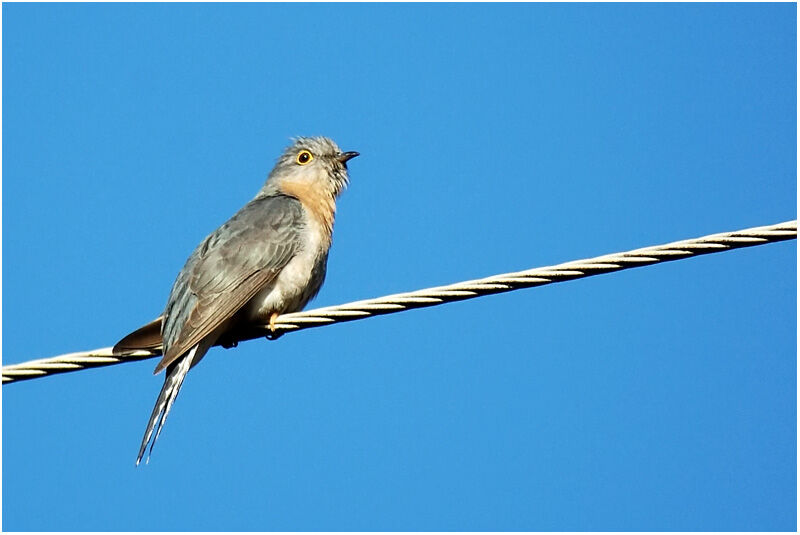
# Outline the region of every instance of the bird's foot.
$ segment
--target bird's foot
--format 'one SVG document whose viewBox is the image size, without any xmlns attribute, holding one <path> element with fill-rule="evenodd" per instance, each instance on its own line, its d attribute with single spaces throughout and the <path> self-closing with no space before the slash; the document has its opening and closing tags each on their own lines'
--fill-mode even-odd
<svg viewBox="0 0 800 535">
<path fill-rule="evenodd" d="M 276 340 L 285 333 L 279 332 L 275 326 L 275 322 L 279 314 L 274 312 L 270 317 L 268 328 L 268 332 L 265 337 L 270 340 Z"/>
<path fill-rule="evenodd" d="M 224 341 L 220 341 L 220 344 L 223 348 L 228 349 L 234 348 L 238 346 L 238 342 L 233 340 L 222 340 Z"/>
</svg>

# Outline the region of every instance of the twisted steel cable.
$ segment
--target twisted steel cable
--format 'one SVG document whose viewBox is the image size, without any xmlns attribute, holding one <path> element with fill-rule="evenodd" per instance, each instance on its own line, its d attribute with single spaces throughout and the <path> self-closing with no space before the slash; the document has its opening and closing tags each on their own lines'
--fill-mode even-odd
<svg viewBox="0 0 800 535">
<path fill-rule="evenodd" d="M 225 345 L 234 345 L 238 342 L 266 336 L 273 338 L 288 332 L 418 308 L 426 307 L 524 288 L 538 286 L 706 254 L 797 238 L 797 220 L 777 224 L 712 235 L 559 264 L 499 275 L 442 286 L 359 301 L 302 312 L 283 314 L 276 319 L 274 331 L 267 324 L 236 334 L 235 339 L 225 341 Z M 3 384 L 61 373 L 147 359 L 161 355 L 161 351 L 136 351 L 123 356 L 113 355 L 111 346 L 91 351 L 80 352 L 4 366 L 1 371 Z"/>
</svg>

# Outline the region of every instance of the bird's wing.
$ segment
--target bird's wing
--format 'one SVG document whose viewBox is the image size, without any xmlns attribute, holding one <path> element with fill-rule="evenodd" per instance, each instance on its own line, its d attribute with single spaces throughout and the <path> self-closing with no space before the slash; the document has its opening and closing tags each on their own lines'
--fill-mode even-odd
<svg viewBox="0 0 800 535">
<path fill-rule="evenodd" d="M 155 374 L 173 362 L 217 328 L 246 304 L 280 272 L 301 247 L 301 233 L 305 223 L 303 207 L 298 200 L 288 196 L 278 195 L 257 198 L 247 204 L 228 221 L 203 241 L 192 254 L 175 281 L 165 312 L 163 326 L 164 356 L 155 369 Z"/>
</svg>

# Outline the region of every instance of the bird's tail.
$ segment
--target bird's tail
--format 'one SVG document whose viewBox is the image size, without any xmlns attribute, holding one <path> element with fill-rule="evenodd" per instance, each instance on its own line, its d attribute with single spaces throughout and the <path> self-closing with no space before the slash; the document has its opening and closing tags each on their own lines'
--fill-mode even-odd
<svg viewBox="0 0 800 535">
<path fill-rule="evenodd" d="M 164 384 L 160 392 L 150 418 L 137 456 L 136 465 L 139 465 L 149 442 L 153 436 L 147 458 L 148 463 L 154 445 L 158 438 L 168 415 L 183 383 L 184 379 L 190 368 L 200 360 L 208 350 L 211 344 L 201 342 L 195 346 L 181 358 L 176 361 L 168 367 Z M 156 435 L 153 437 L 154 430 Z"/>
</svg>

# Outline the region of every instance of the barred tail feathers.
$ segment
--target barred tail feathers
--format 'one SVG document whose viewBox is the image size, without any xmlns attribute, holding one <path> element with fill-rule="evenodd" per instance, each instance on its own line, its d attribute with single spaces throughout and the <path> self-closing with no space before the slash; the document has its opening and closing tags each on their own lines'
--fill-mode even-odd
<svg viewBox="0 0 800 535">
<path fill-rule="evenodd" d="M 201 342 L 193 347 L 185 356 L 176 361 L 168 367 L 164 383 L 152 412 L 137 456 L 136 464 L 138 467 L 149 442 L 150 446 L 147 458 L 148 463 L 154 446 L 166 421 L 167 417 L 178 394 L 186 375 L 191 367 L 201 360 L 212 344 L 205 342 Z M 155 436 L 150 444 L 150 440 L 155 430 Z"/>
</svg>

